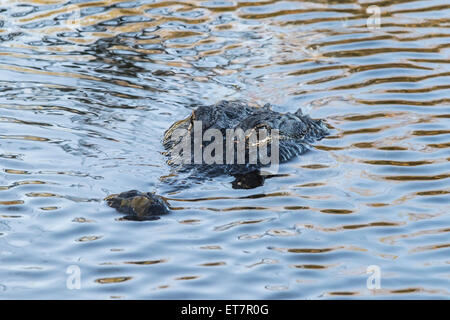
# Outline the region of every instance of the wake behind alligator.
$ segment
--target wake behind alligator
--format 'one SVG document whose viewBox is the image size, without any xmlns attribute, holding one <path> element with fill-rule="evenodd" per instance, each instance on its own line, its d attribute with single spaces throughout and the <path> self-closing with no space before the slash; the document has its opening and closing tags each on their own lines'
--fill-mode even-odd
<svg viewBox="0 0 450 320">
<path fill-rule="evenodd" d="M 168 163 L 175 171 L 184 172 L 189 172 L 190 177 L 197 179 L 208 178 L 225 174 L 232 175 L 236 179 L 231 183 L 234 189 L 249 189 L 262 186 L 267 178 L 274 176 L 273 172 L 264 171 L 276 168 L 278 164 L 285 162 L 308 151 L 312 143 L 319 140 L 328 135 L 328 130 L 322 120 L 311 119 L 308 115 L 304 115 L 300 108 L 294 113 L 280 113 L 272 110 L 269 103 L 261 107 L 252 106 L 241 101 L 222 101 L 214 105 L 208 106 L 199 106 L 185 119 L 175 122 L 164 134 L 163 144 L 168 158 Z M 152 220 L 169 212 L 167 202 L 160 196 L 154 193 L 133 190 L 122 193 L 111 195 L 106 198 L 107 204 L 125 214 L 125 219 L 134 220 Z"/>
</svg>

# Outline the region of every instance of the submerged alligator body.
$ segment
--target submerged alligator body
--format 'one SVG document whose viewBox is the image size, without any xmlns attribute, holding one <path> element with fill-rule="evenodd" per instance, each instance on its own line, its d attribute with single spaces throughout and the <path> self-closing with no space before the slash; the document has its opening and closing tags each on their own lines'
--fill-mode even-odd
<svg viewBox="0 0 450 320">
<path fill-rule="evenodd" d="M 266 178 L 273 176 L 263 173 L 260 169 L 287 161 L 307 151 L 311 143 L 321 139 L 329 133 L 322 120 L 315 120 L 306 115 L 299 109 L 294 113 L 281 113 L 271 110 L 269 103 L 262 107 L 255 107 L 239 101 L 223 101 L 211 106 L 198 106 L 186 119 L 176 122 L 165 132 L 163 143 L 168 155 L 168 162 L 176 171 L 189 171 L 192 177 L 212 177 L 227 173 L 235 177 L 232 186 L 237 189 L 249 189 L 263 185 Z M 106 198 L 108 205 L 127 215 L 129 219 L 143 220 L 150 219 L 169 212 L 167 203 L 160 196 L 150 193 L 142 193 L 133 190 Z"/>
</svg>

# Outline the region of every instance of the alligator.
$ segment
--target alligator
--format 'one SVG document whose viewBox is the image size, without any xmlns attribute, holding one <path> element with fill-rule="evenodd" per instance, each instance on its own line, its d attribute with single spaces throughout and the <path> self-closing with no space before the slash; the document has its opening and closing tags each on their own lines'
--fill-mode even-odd
<svg viewBox="0 0 450 320">
<path fill-rule="evenodd" d="M 266 179 L 277 175 L 264 171 L 270 163 L 270 169 L 276 164 L 285 162 L 309 150 L 311 143 L 319 140 L 328 135 L 328 129 L 322 120 L 316 120 L 304 115 L 300 107 L 295 113 L 280 113 L 272 110 L 271 105 L 267 104 L 262 107 L 250 105 L 241 101 L 221 101 L 217 104 L 208 106 L 202 105 L 197 106 L 187 118 L 175 122 L 164 134 L 163 142 L 169 166 L 180 172 L 189 172 L 191 177 L 195 178 L 210 177 L 226 174 L 233 176 L 232 187 L 236 189 L 249 189 L 258 187 L 263 185 Z M 134 190 L 112 195 L 106 197 L 107 204 L 121 212 L 126 214 L 125 219 L 132 220 L 153 220 L 169 212 L 169 205 L 163 197 L 153 193 L 144 193 Z"/>
</svg>

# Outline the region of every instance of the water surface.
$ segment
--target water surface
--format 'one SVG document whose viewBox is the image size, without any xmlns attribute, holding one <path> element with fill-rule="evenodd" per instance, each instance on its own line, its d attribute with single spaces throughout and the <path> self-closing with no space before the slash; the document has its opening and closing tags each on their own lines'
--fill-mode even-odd
<svg viewBox="0 0 450 320">
<path fill-rule="evenodd" d="M 450 152 L 450 5 L 444 0 L 410 1 L 239 1 L 7 0 L 0 1 L 0 298 L 115 299 L 214 299 L 443 298 L 448 299 L 450 287 Z M 250 190 L 232 190 L 230 177 L 225 176 L 196 183 L 187 188 L 176 188 L 164 182 L 170 173 L 161 144 L 163 134 L 173 121 L 189 115 L 193 103 L 215 103 L 222 99 L 242 99 L 258 104 L 272 103 L 278 112 L 293 112 L 300 107 L 314 118 L 324 118 L 332 133 L 308 153 L 280 167 L 283 176 L 267 180 L 265 186 Z M 132 189 L 157 192 L 167 198 L 174 211 L 158 221 L 140 222 L 125 221 L 102 201 L 106 195 Z M 367 289 L 367 266 L 376 265 L 381 269 L 381 289 Z M 77 266 L 81 271 L 81 290 L 67 289 L 68 267 Z M 381 12 L 380 27 L 372 25 L 370 5 L 377 5 Z"/>
</svg>

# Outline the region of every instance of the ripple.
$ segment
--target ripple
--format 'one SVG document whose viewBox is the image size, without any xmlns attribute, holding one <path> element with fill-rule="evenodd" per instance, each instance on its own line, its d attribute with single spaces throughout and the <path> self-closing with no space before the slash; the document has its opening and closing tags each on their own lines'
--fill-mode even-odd
<svg viewBox="0 0 450 320">
<path fill-rule="evenodd" d="M 17 205 L 24 204 L 24 201 L 22 200 L 11 200 L 9 201 L 0 201 L 0 205 L 10 206 L 11 205 Z"/>
<path fill-rule="evenodd" d="M 61 1 L 23 3 L 3 1 L 0 17 L 0 252 L 2 262 L 0 291 L 10 298 L 73 298 L 73 291 L 67 291 L 64 270 L 70 265 L 80 266 L 85 299 L 178 299 L 188 295 L 193 299 L 237 297 L 242 299 L 379 298 L 448 298 L 448 229 L 450 84 L 448 4 L 443 0 L 421 1 L 378 1 L 381 12 L 380 28 L 367 28 L 369 2 L 251 1 L 79 1 L 74 4 Z M 175 119 L 184 119 L 195 105 L 214 103 L 221 99 L 243 99 L 253 104 L 271 103 L 276 111 L 292 112 L 300 108 L 311 117 L 325 119 L 331 135 L 314 145 L 309 153 L 280 166 L 280 174 L 254 190 L 233 190 L 228 177 L 197 181 L 188 187 L 166 191 L 184 183 L 167 167 L 161 144 L 163 133 Z M 139 223 L 123 220 L 101 201 L 108 195 L 132 189 L 161 193 L 171 204 L 173 213 L 156 221 Z M 383 277 L 383 289 L 367 290 L 367 265 L 380 265 Z"/>
<path fill-rule="evenodd" d="M 101 239 L 102 237 L 103 236 L 98 236 L 92 235 L 90 236 L 84 236 L 76 240 L 78 242 L 89 242 Z"/>
<path fill-rule="evenodd" d="M 166 259 L 162 259 L 158 260 L 153 260 L 135 261 L 130 261 L 124 263 L 126 264 L 145 265 L 151 265 L 163 263 L 168 262 L 168 260 Z"/>
<path fill-rule="evenodd" d="M 199 276 L 182 276 L 184 277 L 179 277 L 174 280 L 180 281 L 184 281 L 195 280 L 199 278 Z"/>
<path fill-rule="evenodd" d="M 128 281 L 132 279 L 132 277 L 112 277 L 108 278 L 99 278 L 94 281 L 100 284 L 111 284 L 124 282 Z"/>
<path fill-rule="evenodd" d="M 215 227 L 214 230 L 217 231 L 225 231 L 232 228 L 239 226 L 251 224 L 256 224 L 266 222 L 272 220 L 270 219 L 262 219 L 258 220 L 250 220 L 236 221 L 229 223 L 225 225 Z"/>
<path fill-rule="evenodd" d="M 344 247 L 340 246 L 341 247 L 329 248 L 274 248 L 270 248 L 270 249 L 282 252 L 293 253 L 306 253 L 317 254 L 326 253 L 338 250 L 344 249 Z"/>
</svg>

